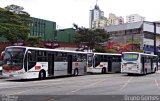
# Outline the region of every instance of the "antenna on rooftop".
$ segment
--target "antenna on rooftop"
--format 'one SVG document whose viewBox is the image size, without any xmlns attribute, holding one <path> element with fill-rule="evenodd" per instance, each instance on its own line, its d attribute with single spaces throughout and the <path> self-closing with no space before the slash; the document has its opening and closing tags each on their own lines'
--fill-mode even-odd
<svg viewBox="0 0 160 101">
<path fill-rule="evenodd" d="M 96 0 L 96 6 L 98 1 L 99 0 Z"/>
</svg>

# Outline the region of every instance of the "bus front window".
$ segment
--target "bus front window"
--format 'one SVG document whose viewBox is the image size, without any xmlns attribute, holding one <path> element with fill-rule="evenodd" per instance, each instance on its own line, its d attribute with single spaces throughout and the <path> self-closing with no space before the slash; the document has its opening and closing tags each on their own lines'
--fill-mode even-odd
<svg viewBox="0 0 160 101">
<path fill-rule="evenodd" d="M 11 70 L 19 70 L 23 68 L 23 61 L 25 50 L 24 48 L 7 48 L 5 51 L 4 55 L 3 64 L 3 69 L 6 70 L 6 69 Z"/>
</svg>

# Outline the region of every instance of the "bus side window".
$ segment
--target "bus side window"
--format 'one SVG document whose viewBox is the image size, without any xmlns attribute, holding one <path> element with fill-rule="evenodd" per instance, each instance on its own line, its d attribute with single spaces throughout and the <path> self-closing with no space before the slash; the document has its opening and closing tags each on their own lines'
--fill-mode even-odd
<svg viewBox="0 0 160 101">
<path fill-rule="evenodd" d="M 36 62 L 36 51 L 30 51 L 32 52 L 28 54 L 29 62 Z"/>
<path fill-rule="evenodd" d="M 54 61 L 59 62 L 66 62 L 67 60 L 67 54 L 66 53 L 56 52 L 54 59 Z"/>
<path fill-rule="evenodd" d="M 47 60 L 46 52 L 44 51 L 37 51 L 37 61 L 40 62 L 46 62 Z"/>
<path fill-rule="evenodd" d="M 113 58 L 112 60 L 112 57 L 108 57 L 108 62 L 112 62 Z"/>
<path fill-rule="evenodd" d="M 73 54 L 72 57 L 73 62 L 77 62 L 77 58 L 76 54 Z"/>
<path fill-rule="evenodd" d="M 106 58 L 108 58 L 107 55 L 104 55 L 103 61 L 106 62 L 109 60 Z"/>
<path fill-rule="evenodd" d="M 80 54 L 77 54 L 77 62 L 82 62 L 82 58 Z"/>
<path fill-rule="evenodd" d="M 82 57 L 82 61 L 85 62 L 87 61 L 87 55 L 86 54 L 82 54 L 81 57 Z"/>
<path fill-rule="evenodd" d="M 28 54 L 28 70 L 29 70 L 35 66 L 36 64 L 36 59 L 37 61 L 36 56 L 36 51 L 29 51 Z"/>
<path fill-rule="evenodd" d="M 113 61 L 114 62 L 121 62 L 121 57 L 119 56 L 114 56 L 112 57 Z"/>
<path fill-rule="evenodd" d="M 152 61 L 154 62 L 158 62 L 160 60 L 156 57 L 153 57 Z"/>
<path fill-rule="evenodd" d="M 121 56 L 118 56 L 118 62 L 121 62 Z"/>
<path fill-rule="evenodd" d="M 95 56 L 95 67 L 99 65 L 101 61 L 100 60 L 100 56 Z"/>
</svg>

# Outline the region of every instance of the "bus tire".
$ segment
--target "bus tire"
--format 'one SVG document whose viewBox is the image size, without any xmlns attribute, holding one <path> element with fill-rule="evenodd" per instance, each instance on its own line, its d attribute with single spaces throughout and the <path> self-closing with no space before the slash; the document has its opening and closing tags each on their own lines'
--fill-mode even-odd
<svg viewBox="0 0 160 101">
<path fill-rule="evenodd" d="M 46 75 L 45 70 L 41 70 L 39 73 L 39 79 L 41 80 L 46 78 Z"/>
<path fill-rule="evenodd" d="M 102 69 L 102 73 L 101 71 L 102 74 L 106 74 L 106 68 L 104 66 Z"/>
<path fill-rule="evenodd" d="M 77 76 L 79 75 L 79 72 L 77 68 L 75 69 L 74 70 L 74 74 L 72 75 Z"/>
<path fill-rule="evenodd" d="M 132 76 L 132 73 L 127 73 L 128 76 Z"/>
</svg>

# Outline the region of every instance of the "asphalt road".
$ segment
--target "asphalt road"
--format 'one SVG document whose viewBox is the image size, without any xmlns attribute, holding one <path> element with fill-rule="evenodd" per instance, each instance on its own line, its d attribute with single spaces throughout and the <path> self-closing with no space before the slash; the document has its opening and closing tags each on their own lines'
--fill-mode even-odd
<svg viewBox="0 0 160 101">
<path fill-rule="evenodd" d="M 97 95 L 160 95 L 160 73 L 154 73 L 156 74 L 151 74 L 143 76 L 139 76 L 135 75 L 129 76 L 125 74 L 113 74 L 93 75 L 89 75 L 73 77 L 65 77 L 55 78 L 44 80 L 29 80 L 17 81 L 2 79 L 0 81 L 0 95 L 10 95 L 14 96 L 21 95 L 32 95 L 36 96 L 37 95 L 42 95 L 46 97 L 50 100 L 43 100 L 46 101 L 57 101 L 53 99 L 52 100 L 51 95 L 58 95 L 63 96 L 68 95 L 92 95 L 90 96 Z M 39 96 L 35 98 L 41 98 L 42 101 L 43 101 L 41 97 Z M 25 99 L 25 101 L 29 101 L 27 100 Z M 36 100 L 33 100 L 33 101 L 37 101 Z M 41 100 L 37 100 L 38 101 L 40 101 Z"/>
</svg>

